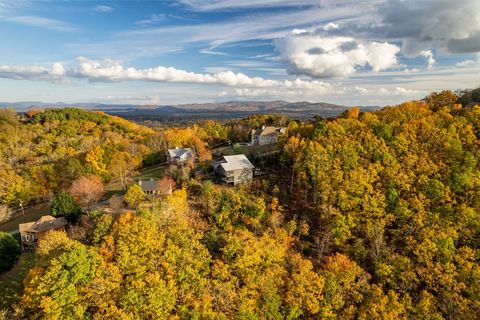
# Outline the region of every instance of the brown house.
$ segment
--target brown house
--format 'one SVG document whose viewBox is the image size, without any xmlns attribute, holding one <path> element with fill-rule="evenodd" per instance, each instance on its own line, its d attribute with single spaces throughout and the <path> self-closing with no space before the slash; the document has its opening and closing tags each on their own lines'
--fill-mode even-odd
<svg viewBox="0 0 480 320">
<path fill-rule="evenodd" d="M 45 235 L 45 233 L 52 230 L 65 231 L 65 226 L 67 225 L 67 221 L 65 217 L 56 218 L 49 215 L 41 217 L 38 221 L 19 224 L 19 231 L 21 236 L 22 248 L 25 249 L 33 249 L 38 241 Z"/>
</svg>

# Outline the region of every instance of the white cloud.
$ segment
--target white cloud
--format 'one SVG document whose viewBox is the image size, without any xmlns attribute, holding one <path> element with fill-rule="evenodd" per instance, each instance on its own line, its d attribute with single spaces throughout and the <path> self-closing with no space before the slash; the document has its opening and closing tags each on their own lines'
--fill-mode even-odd
<svg viewBox="0 0 480 320">
<path fill-rule="evenodd" d="M 148 17 L 148 18 L 140 20 L 135 22 L 135 24 L 140 26 L 143 27 L 147 27 L 156 24 L 165 20 L 166 19 L 166 15 L 162 13 L 163 14 L 153 14 Z"/>
<path fill-rule="evenodd" d="M 101 12 L 105 13 L 110 12 L 114 10 L 115 9 L 107 5 L 98 5 L 94 7 L 94 11 Z"/>
<path fill-rule="evenodd" d="M 397 54 L 401 49 L 397 46 L 386 42 L 382 43 L 378 42 L 357 40 L 351 37 L 323 36 L 307 33 L 295 34 L 295 33 L 282 39 L 275 41 L 275 46 L 285 60 L 291 67 L 291 72 L 297 74 L 303 74 L 319 78 L 344 77 L 353 75 L 358 67 L 363 67 L 368 65 L 376 72 L 396 67 L 397 65 Z"/>
<path fill-rule="evenodd" d="M 476 55 L 476 59 L 475 60 L 471 59 L 465 60 L 457 63 L 456 66 L 456 67 L 461 68 L 466 68 L 479 67 L 480 65 L 480 53 Z"/>
<path fill-rule="evenodd" d="M 202 49 L 201 50 L 200 48 L 199 53 L 211 55 L 220 55 L 225 56 L 229 54 L 223 52 L 217 51 L 216 51 L 206 48 Z"/>
<path fill-rule="evenodd" d="M 11 17 L 4 17 L 3 20 L 6 21 L 17 23 L 25 25 L 47 29 L 57 31 L 68 32 L 77 31 L 79 29 L 70 24 L 59 20 L 50 19 L 36 16 L 13 16 Z"/>
<path fill-rule="evenodd" d="M 62 79 L 65 75 L 65 70 L 61 63 L 54 63 L 52 68 L 48 68 L 36 66 L 16 66 L 0 65 L 0 78 L 5 78 L 19 80 L 47 80 L 51 81 L 58 80 Z"/>
<path fill-rule="evenodd" d="M 0 66 L 0 77 L 21 80 L 21 79 L 36 80 L 56 80 L 70 78 L 79 78 L 97 82 L 143 81 L 154 82 L 190 83 L 199 84 L 214 84 L 232 87 L 263 88 L 305 89 L 322 91 L 328 89 L 330 85 L 321 81 L 308 81 L 299 79 L 293 80 L 279 80 L 265 79 L 261 77 L 251 77 L 241 73 L 235 73 L 229 70 L 211 74 L 207 73 L 196 73 L 170 67 L 159 66 L 145 69 L 138 69 L 131 67 L 124 67 L 119 61 L 111 60 L 96 61 L 83 57 L 78 57 L 76 67 L 67 69 L 60 63 L 54 63 L 52 67 L 48 68 L 35 66 Z"/>
<path fill-rule="evenodd" d="M 163 103 L 211 101 L 220 97 L 226 100 L 239 98 L 244 99 L 252 98 L 264 100 L 281 99 L 292 101 L 324 101 L 349 105 L 376 105 L 393 104 L 410 99 L 420 99 L 435 90 L 471 88 L 478 85 L 478 75 L 480 71 L 480 65 L 466 68 L 452 68 L 438 67 L 431 70 L 419 70 L 414 73 L 408 73 L 403 70 L 385 71 L 379 74 L 359 73 L 357 76 L 339 81 L 327 81 L 300 79 L 271 79 L 250 76 L 222 68 L 214 68 L 205 73 L 199 73 L 168 67 L 160 66 L 142 69 L 126 66 L 119 61 L 111 60 L 97 61 L 79 57 L 76 63 L 55 63 L 50 66 L 0 66 L 0 78 L 23 80 L 43 80 L 46 84 L 24 84 L 32 92 L 36 92 L 37 97 L 54 97 L 60 101 L 59 92 L 68 92 L 68 100 L 79 96 L 84 99 L 90 95 L 116 96 L 118 92 L 123 92 L 117 102 L 126 101 L 144 103 L 149 98 L 142 99 L 137 97 L 148 97 L 161 96 Z M 3 88 L 11 85 L 5 80 L 0 80 Z M 82 87 L 89 92 L 77 93 Z M 13 97 L 6 89 L 7 96 Z"/>
<path fill-rule="evenodd" d="M 252 40 L 270 40 L 282 37 L 290 33 L 292 29 L 306 25 L 325 24 L 332 20 L 344 19 L 360 13 L 361 9 L 355 6 L 349 7 L 333 6 L 328 9 L 317 7 L 293 9 L 285 11 L 276 11 L 259 14 L 252 14 L 217 22 L 162 26 L 131 30 L 118 33 L 115 39 L 97 44 L 93 44 L 98 51 L 115 50 L 124 54 L 125 46 L 143 54 L 148 53 L 167 50 L 171 47 L 178 48 L 184 47 L 192 44 L 196 45 L 200 44 L 212 48 L 223 45 Z M 86 45 L 78 48 L 85 49 Z M 87 45 L 92 47 L 92 42 Z"/>
<path fill-rule="evenodd" d="M 427 60 L 427 68 L 430 69 L 433 67 L 436 62 L 436 61 L 434 58 L 433 54 L 431 50 L 424 50 L 419 54 L 422 56 L 426 58 Z"/>
<path fill-rule="evenodd" d="M 337 29 L 339 28 L 339 25 L 335 23 L 329 22 L 331 23 L 329 23 L 323 27 L 323 30 L 327 31 Z"/>
<path fill-rule="evenodd" d="M 301 6 L 318 5 L 320 1 L 316 0 L 239 0 L 179 0 L 179 2 L 197 11 L 206 11 L 225 10 L 229 10 L 243 8 L 256 8 Z"/>
</svg>

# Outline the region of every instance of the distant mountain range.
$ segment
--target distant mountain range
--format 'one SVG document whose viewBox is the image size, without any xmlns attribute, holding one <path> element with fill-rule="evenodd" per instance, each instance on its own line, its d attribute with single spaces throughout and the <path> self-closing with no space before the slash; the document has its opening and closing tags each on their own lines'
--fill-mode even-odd
<svg viewBox="0 0 480 320">
<path fill-rule="evenodd" d="M 255 114 L 279 114 L 302 119 L 307 119 L 317 115 L 325 117 L 333 117 L 350 108 L 346 106 L 320 102 L 316 103 L 304 102 L 290 102 L 278 100 L 276 101 L 235 101 L 215 103 L 203 103 L 172 105 L 142 105 L 120 104 L 78 103 L 65 103 L 61 102 L 53 103 L 47 103 L 32 101 L 10 103 L 4 102 L 0 102 L 0 107 L 12 107 L 21 112 L 35 107 L 40 108 L 61 108 L 70 106 L 103 111 L 107 113 L 138 121 L 148 120 L 169 121 L 193 119 L 219 119 L 240 118 Z M 360 108 L 365 111 L 378 109 L 374 106 L 361 106 Z"/>
</svg>

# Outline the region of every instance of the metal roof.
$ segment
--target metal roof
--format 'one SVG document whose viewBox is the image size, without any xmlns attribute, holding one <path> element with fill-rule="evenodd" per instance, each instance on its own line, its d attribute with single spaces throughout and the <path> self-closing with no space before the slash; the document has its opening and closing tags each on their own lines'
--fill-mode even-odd
<svg viewBox="0 0 480 320">
<path fill-rule="evenodd" d="M 185 156 L 190 157 L 193 155 L 193 152 L 191 148 L 176 148 L 174 149 L 168 149 L 168 154 L 172 157 L 181 157 L 185 155 Z"/>
<path fill-rule="evenodd" d="M 242 154 L 238 155 L 224 156 L 220 161 L 219 165 L 226 171 L 238 170 L 247 169 L 253 169 L 254 167 L 252 164 L 244 154 Z"/>
</svg>

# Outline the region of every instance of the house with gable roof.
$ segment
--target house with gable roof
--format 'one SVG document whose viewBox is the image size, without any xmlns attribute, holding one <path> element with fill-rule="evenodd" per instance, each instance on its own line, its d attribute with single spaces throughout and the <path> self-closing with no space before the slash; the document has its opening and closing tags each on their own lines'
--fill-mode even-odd
<svg viewBox="0 0 480 320">
<path fill-rule="evenodd" d="M 19 224 L 19 230 L 21 238 L 22 248 L 25 249 L 34 249 L 38 241 L 49 231 L 55 230 L 60 231 L 65 231 L 65 226 L 67 225 L 67 221 L 65 217 L 60 217 L 56 218 L 50 215 L 44 215 L 37 221 Z"/>
<path fill-rule="evenodd" d="M 215 172 L 218 177 L 223 183 L 236 185 L 249 182 L 253 180 L 254 171 L 255 167 L 253 165 L 243 153 L 239 155 L 224 156 L 217 161 L 214 166 Z"/>
<path fill-rule="evenodd" d="M 285 134 L 287 129 L 284 127 L 263 126 L 259 129 L 253 129 L 251 133 L 251 140 L 250 145 L 265 145 L 272 144 L 276 143 L 281 135 Z"/>
<path fill-rule="evenodd" d="M 168 149 L 166 153 L 167 161 L 169 164 L 173 164 L 180 165 L 192 159 L 194 159 L 194 154 L 191 148 L 178 148 L 178 147 L 174 149 Z"/>
</svg>

